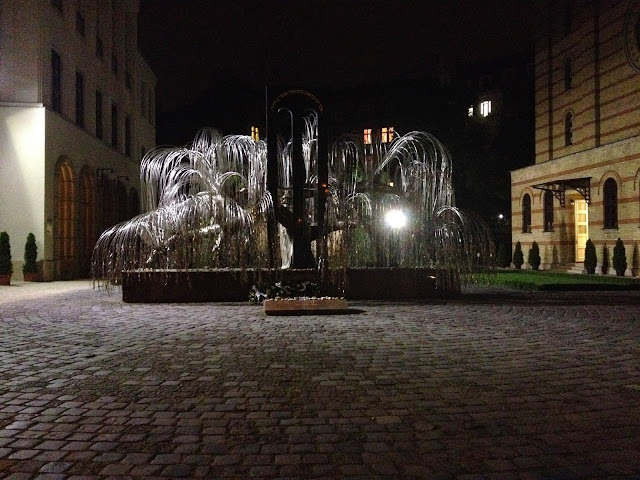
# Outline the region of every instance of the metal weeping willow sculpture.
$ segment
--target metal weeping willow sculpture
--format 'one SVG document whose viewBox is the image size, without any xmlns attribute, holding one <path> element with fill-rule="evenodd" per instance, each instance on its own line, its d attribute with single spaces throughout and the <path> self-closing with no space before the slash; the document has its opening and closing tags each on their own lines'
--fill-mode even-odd
<svg viewBox="0 0 640 480">
<path fill-rule="evenodd" d="M 470 271 L 479 263 L 491 263 L 493 247 L 487 227 L 480 221 L 455 207 L 450 156 L 444 146 L 433 136 L 424 132 L 414 132 L 365 144 L 359 136 L 338 138 L 328 149 L 326 173 L 319 161 L 318 114 L 310 111 L 301 121 L 301 151 L 297 152 L 293 135 L 270 142 L 269 148 L 276 148 L 277 164 L 269 166 L 267 144 L 247 136 L 222 136 L 213 129 L 202 129 L 189 146 L 178 148 L 159 148 L 146 154 L 141 165 L 141 183 L 143 214 L 109 229 L 101 235 L 94 249 L 92 267 L 93 279 L 110 285 L 118 283 L 123 272 L 218 269 L 255 269 L 269 271 L 299 267 L 304 256 L 304 267 L 324 272 L 340 272 L 349 268 L 424 267 L 442 270 L 446 275 L 441 276 L 441 287 L 457 288 L 461 273 Z M 340 275 L 325 275 L 325 281 L 339 283 Z M 296 168 L 296 155 L 302 159 Z"/>
</svg>

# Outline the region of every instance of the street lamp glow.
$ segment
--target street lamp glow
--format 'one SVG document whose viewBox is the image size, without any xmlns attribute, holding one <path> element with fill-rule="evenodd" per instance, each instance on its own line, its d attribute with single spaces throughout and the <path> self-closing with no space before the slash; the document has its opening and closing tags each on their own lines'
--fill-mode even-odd
<svg viewBox="0 0 640 480">
<path fill-rule="evenodd" d="M 402 211 L 398 209 L 393 209 L 388 211 L 385 215 L 385 222 L 390 228 L 399 229 L 405 227 L 407 223 L 407 218 L 406 214 Z"/>
<path fill-rule="evenodd" d="M 505 216 L 501 213 L 499 214 L 498 215 L 498 219 L 502 220 L 504 217 Z"/>
</svg>

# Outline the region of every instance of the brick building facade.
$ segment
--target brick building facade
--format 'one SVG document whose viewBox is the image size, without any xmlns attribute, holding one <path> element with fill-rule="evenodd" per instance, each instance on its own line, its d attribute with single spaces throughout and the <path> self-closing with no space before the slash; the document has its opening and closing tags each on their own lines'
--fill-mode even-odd
<svg viewBox="0 0 640 480">
<path fill-rule="evenodd" d="M 598 272 L 602 272 L 603 254 L 607 250 L 611 266 L 613 247 L 618 237 L 624 241 L 627 258 L 627 275 L 639 276 L 638 253 L 640 246 L 640 0 L 596 0 L 581 2 L 548 0 L 539 12 L 543 28 L 536 41 L 535 64 L 535 165 L 511 171 L 512 242 L 521 242 L 525 258 L 533 240 L 539 244 L 542 260 L 541 269 L 583 263 L 585 242 L 590 239 L 595 243 L 598 260 Z"/>
</svg>

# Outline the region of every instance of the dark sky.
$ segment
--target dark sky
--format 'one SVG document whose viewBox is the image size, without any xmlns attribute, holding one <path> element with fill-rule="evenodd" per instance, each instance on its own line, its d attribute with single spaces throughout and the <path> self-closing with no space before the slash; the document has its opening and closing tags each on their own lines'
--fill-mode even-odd
<svg viewBox="0 0 640 480">
<path fill-rule="evenodd" d="M 259 89 L 267 83 L 312 89 L 351 87 L 363 84 L 382 84 L 405 79 L 416 79 L 443 65 L 460 65 L 507 55 L 521 50 L 531 44 L 534 25 L 533 7 L 535 0 L 447 0 L 436 1 L 320 0 L 241 1 L 226 0 L 141 0 L 139 19 L 139 43 L 143 54 L 158 77 L 158 95 L 161 108 L 173 108 L 194 100 L 217 78 L 223 77 Z"/>
</svg>

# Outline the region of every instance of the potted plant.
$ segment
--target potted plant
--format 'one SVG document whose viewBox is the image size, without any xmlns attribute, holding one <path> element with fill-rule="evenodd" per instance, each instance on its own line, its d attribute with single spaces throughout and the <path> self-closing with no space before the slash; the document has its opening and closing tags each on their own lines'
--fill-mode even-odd
<svg viewBox="0 0 640 480">
<path fill-rule="evenodd" d="M 538 270 L 541 262 L 541 258 L 539 252 L 539 246 L 535 240 L 532 244 L 531 248 L 528 253 L 528 262 L 533 270 Z"/>
<path fill-rule="evenodd" d="M 621 238 L 618 238 L 614 247 L 613 252 L 613 266 L 616 272 L 616 276 L 624 276 L 627 267 L 626 254 L 625 248 Z"/>
<path fill-rule="evenodd" d="M 24 258 L 23 273 L 25 281 L 39 281 L 38 269 L 36 261 L 37 257 L 37 246 L 34 234 L 29 232 L 25 246 Z"/>
<path fill-rule="evenodd" d="M 587 274 L 595 274 L 595 270 L 597 265 L 597 256 L 595 246 L 589 238 L 586 243 L 585 252 L 584 267 Z"/>
<path fill-rule="evenodd" d="M 10 242 L 9 235 L 5 232 L 0 232 L 0 285 L 10 285 L 10 282 L 13 271 L 13 268 L 11 259 Z"/>
<path fill-rule="evenodd" d="M 524 263 L 524 259 L 522 249 L 519 240 L 516 244 L 513 256 L 513 263 L 515 268 L 519 270 L 523 264 Z"/>
</svg>

